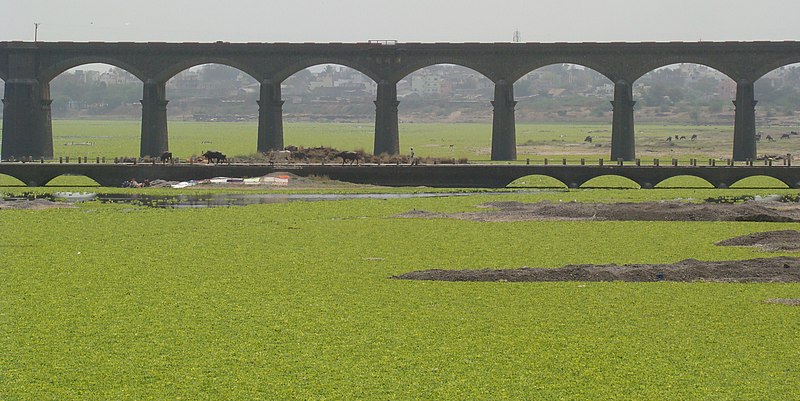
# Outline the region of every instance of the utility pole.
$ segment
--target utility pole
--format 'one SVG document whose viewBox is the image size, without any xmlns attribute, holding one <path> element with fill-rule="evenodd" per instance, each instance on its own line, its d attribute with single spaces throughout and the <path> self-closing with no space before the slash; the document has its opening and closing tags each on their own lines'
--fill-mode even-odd
<svg viewBox="0 0 800 401">
<path fill-rule="evenodd" d="M 34 22 L 35 29 L 34 42 L 37 42 L 38 40 L 38 28 L 40 24 L 39 22 Z"/>
</svg>

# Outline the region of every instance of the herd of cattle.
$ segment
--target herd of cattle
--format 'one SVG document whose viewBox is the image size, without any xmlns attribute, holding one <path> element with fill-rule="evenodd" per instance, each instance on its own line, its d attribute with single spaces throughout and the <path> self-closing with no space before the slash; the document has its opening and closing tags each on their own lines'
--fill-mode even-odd
<svg viewBox="0 0 800 401">
<path fill-rule="evenodd" d="M 365 152 L 339 151 L 335 149 L 322 147 L 305 149 L 294 146 L 289 146 L 282 150 L 272 151 L 264 154 L 266 161 L 272 164 L 296 161 L 302 162 L 334 160 L 341 159 L 343 165 L 346 163 L 358 165 L 360 161 L 365 160 Z M 226 155 L 218 151 L 204 151 L 199 158 L 193 159 L 193 161 L 211 163 L 217 164 L 222 163 L 228 163 L 229 161 Z M 171 163 L 175 160 L 171 151 L 165 151 L 160 156 L 160 160 L 162 164 Z"/>
<path fill-rule="evenodd" d="M 674 135 L 666 138 L 665 142 L 671 142 L 674 140 L 685 140 L 688 138 L 683 135 Z M 789 139 L 793 136 L 798 136 L 800 133 L 793 131 L 787 133 L 783 133 L 780 137 L 780 139 Z M 592 143 L 594 138 L 594 137 L 590 135 L 585 137 L 584 142 Z M 766 135 L 764 138 L 768 141 L 776 141 L 772 135 Z M 699 135 L 694 134 L 688 139 L 693 140 L 697 140 Z M 762 134 L 756 134 L 756 141 L 760 141 L 762 138 Z"/>
</svg>

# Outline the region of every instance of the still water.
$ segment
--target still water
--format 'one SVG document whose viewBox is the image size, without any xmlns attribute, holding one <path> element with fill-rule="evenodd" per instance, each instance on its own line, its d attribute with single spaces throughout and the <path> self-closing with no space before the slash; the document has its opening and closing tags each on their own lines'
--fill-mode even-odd
<svg viewBox="0 0 800 401">
<path fill-rule="evenodd" d="M 51 194 L 25 194 L 17 196 L 6 196 L 2 199 L 6 201 L 44 199 L 53 201 L 70 202 L 97 201 L 104 203 L 117 203 L 159 208 L 199 208 L 237 206 L 260 204 L 284 203 L 295 201 L 325 201 L 353 199 L 391 199 L 466 196 L 480 194 L 502 194 L 511 192 L 450 193 L 413 193 L 391 194 L 214 194 L 192 195 L 163 195 L 129 194 L 90 193 L 78 192 L 58 192 Z M 531 193 L 536 191 L 518 191 L 512 193 Z"/>
</svg>

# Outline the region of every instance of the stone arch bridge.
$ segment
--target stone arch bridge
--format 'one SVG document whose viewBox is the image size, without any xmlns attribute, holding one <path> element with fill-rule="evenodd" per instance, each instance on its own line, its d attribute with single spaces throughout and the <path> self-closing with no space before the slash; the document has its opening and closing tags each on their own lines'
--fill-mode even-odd
<svg viewBox="0 0 800 401">
<path fill-rule="evenodd" d="M 471 68 L 495 83 L 491 148 L 491 160 L 515 160 L 516 152 L 514 82 L 535 69 L 553 64 L 570 63 L 590 68 L 605 76 L 614 84 L 611 159 L 633 160 L 635 156 L 633 83 L 641 76 L 657 68 L 681 62 L 702 64 L 720 71 L 736 82 L 735 117 L 733 159 L 740 161 L 756 158 L 754 81 L 773 69 L 800 61 L 800 42 L 538 43 L 405 43 L 383 42 L 353 43 L 144 43 L 0 42 L 0 79 L 5 80 L 5 90 L 1 158 L 21 157 L 50 158 L 53 153 L 49 84 L 54 77 L 71 68 L 90 63 L 110 64 L 130 72 L 143 82 L 140 154 L 154 156 L 168 149 L 166 81 L 184 69 L 206 63 L 217 63 L 237 68 L 255 78 L 260 84 L 257 150 L 261 152 L 283 148 L 281 83 L 289 76 L 308 67 L 321 64 L 340 64 L 362 72 L 376 82 L 374 153 L 397 154 L 399 149 L 397 82 L 418 69 L 437 64 L 455 64 Z"/>
<path fill-rule="evenodd" d="M 593 178 L 612 175 L 626 178 L 646 189 L 653 188 L 664 180 L 679 176 L 691 176 L 701 178 L 717 188 L 727 188 L 743 179 L 756 176 L 765 176 L 775 178 L 791 188 L 800 188 L 800 166 L 646 166 L 624 165 L 535 165 L 513 164 L 449 165 L 426 165 L 420 166 L 398 165 L 322 165 L 316 164 L 275 166 L 247 164 L 214 165 L 202 164 L 102 164 L 20 163 L 0 163 L 0 173 L 16 178 L 29 186 L 43 186 L 56 177 L 64 175 L 82 175 L 90 178 L 103 186 L 120 186 L 123 181 L 134 178 L 139 181 L 161 179 L 171 181 L 183 181 L 221 177 L 257 177 L 279 172 L 289 172 L 298 176 L 324 176 L 334 180 L 365 184 L 392 186 L 405 186 L 501 188 L 520 178 L 533 175 L 540 175 L 554 178 L 570 188 L 578 188 Z"/>
</svg>

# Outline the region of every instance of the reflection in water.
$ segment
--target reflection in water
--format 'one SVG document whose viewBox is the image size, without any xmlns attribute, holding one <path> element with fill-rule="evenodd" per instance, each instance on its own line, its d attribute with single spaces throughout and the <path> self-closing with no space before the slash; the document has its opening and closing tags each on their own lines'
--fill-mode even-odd
<svg viewBox="0 0 800 401">
<path fill-rule="evenodd" d="M 158 208 L 201 208 L 261 204 L 284 203 L 292 201 L 315 201 L 357 199 L 390 199 L 464 196 L 480 194 L 501 194 L 510 192 L 453 193 L 417 193 L 395 194 L 215 194 L 193 195 L 167 195 L 129 194 L 88 193 L 76 192 L 58 192 L 51 194 L 33 194 L 29 193 L 17 196 L 5 196 L 3 201 L 43 199 L 68 202 L 97 201 L 104 203 L 115 203 L 128 204 Z M 542 191 L 516 191 L 515 193 L 530 193 Z"/>
</svg>

